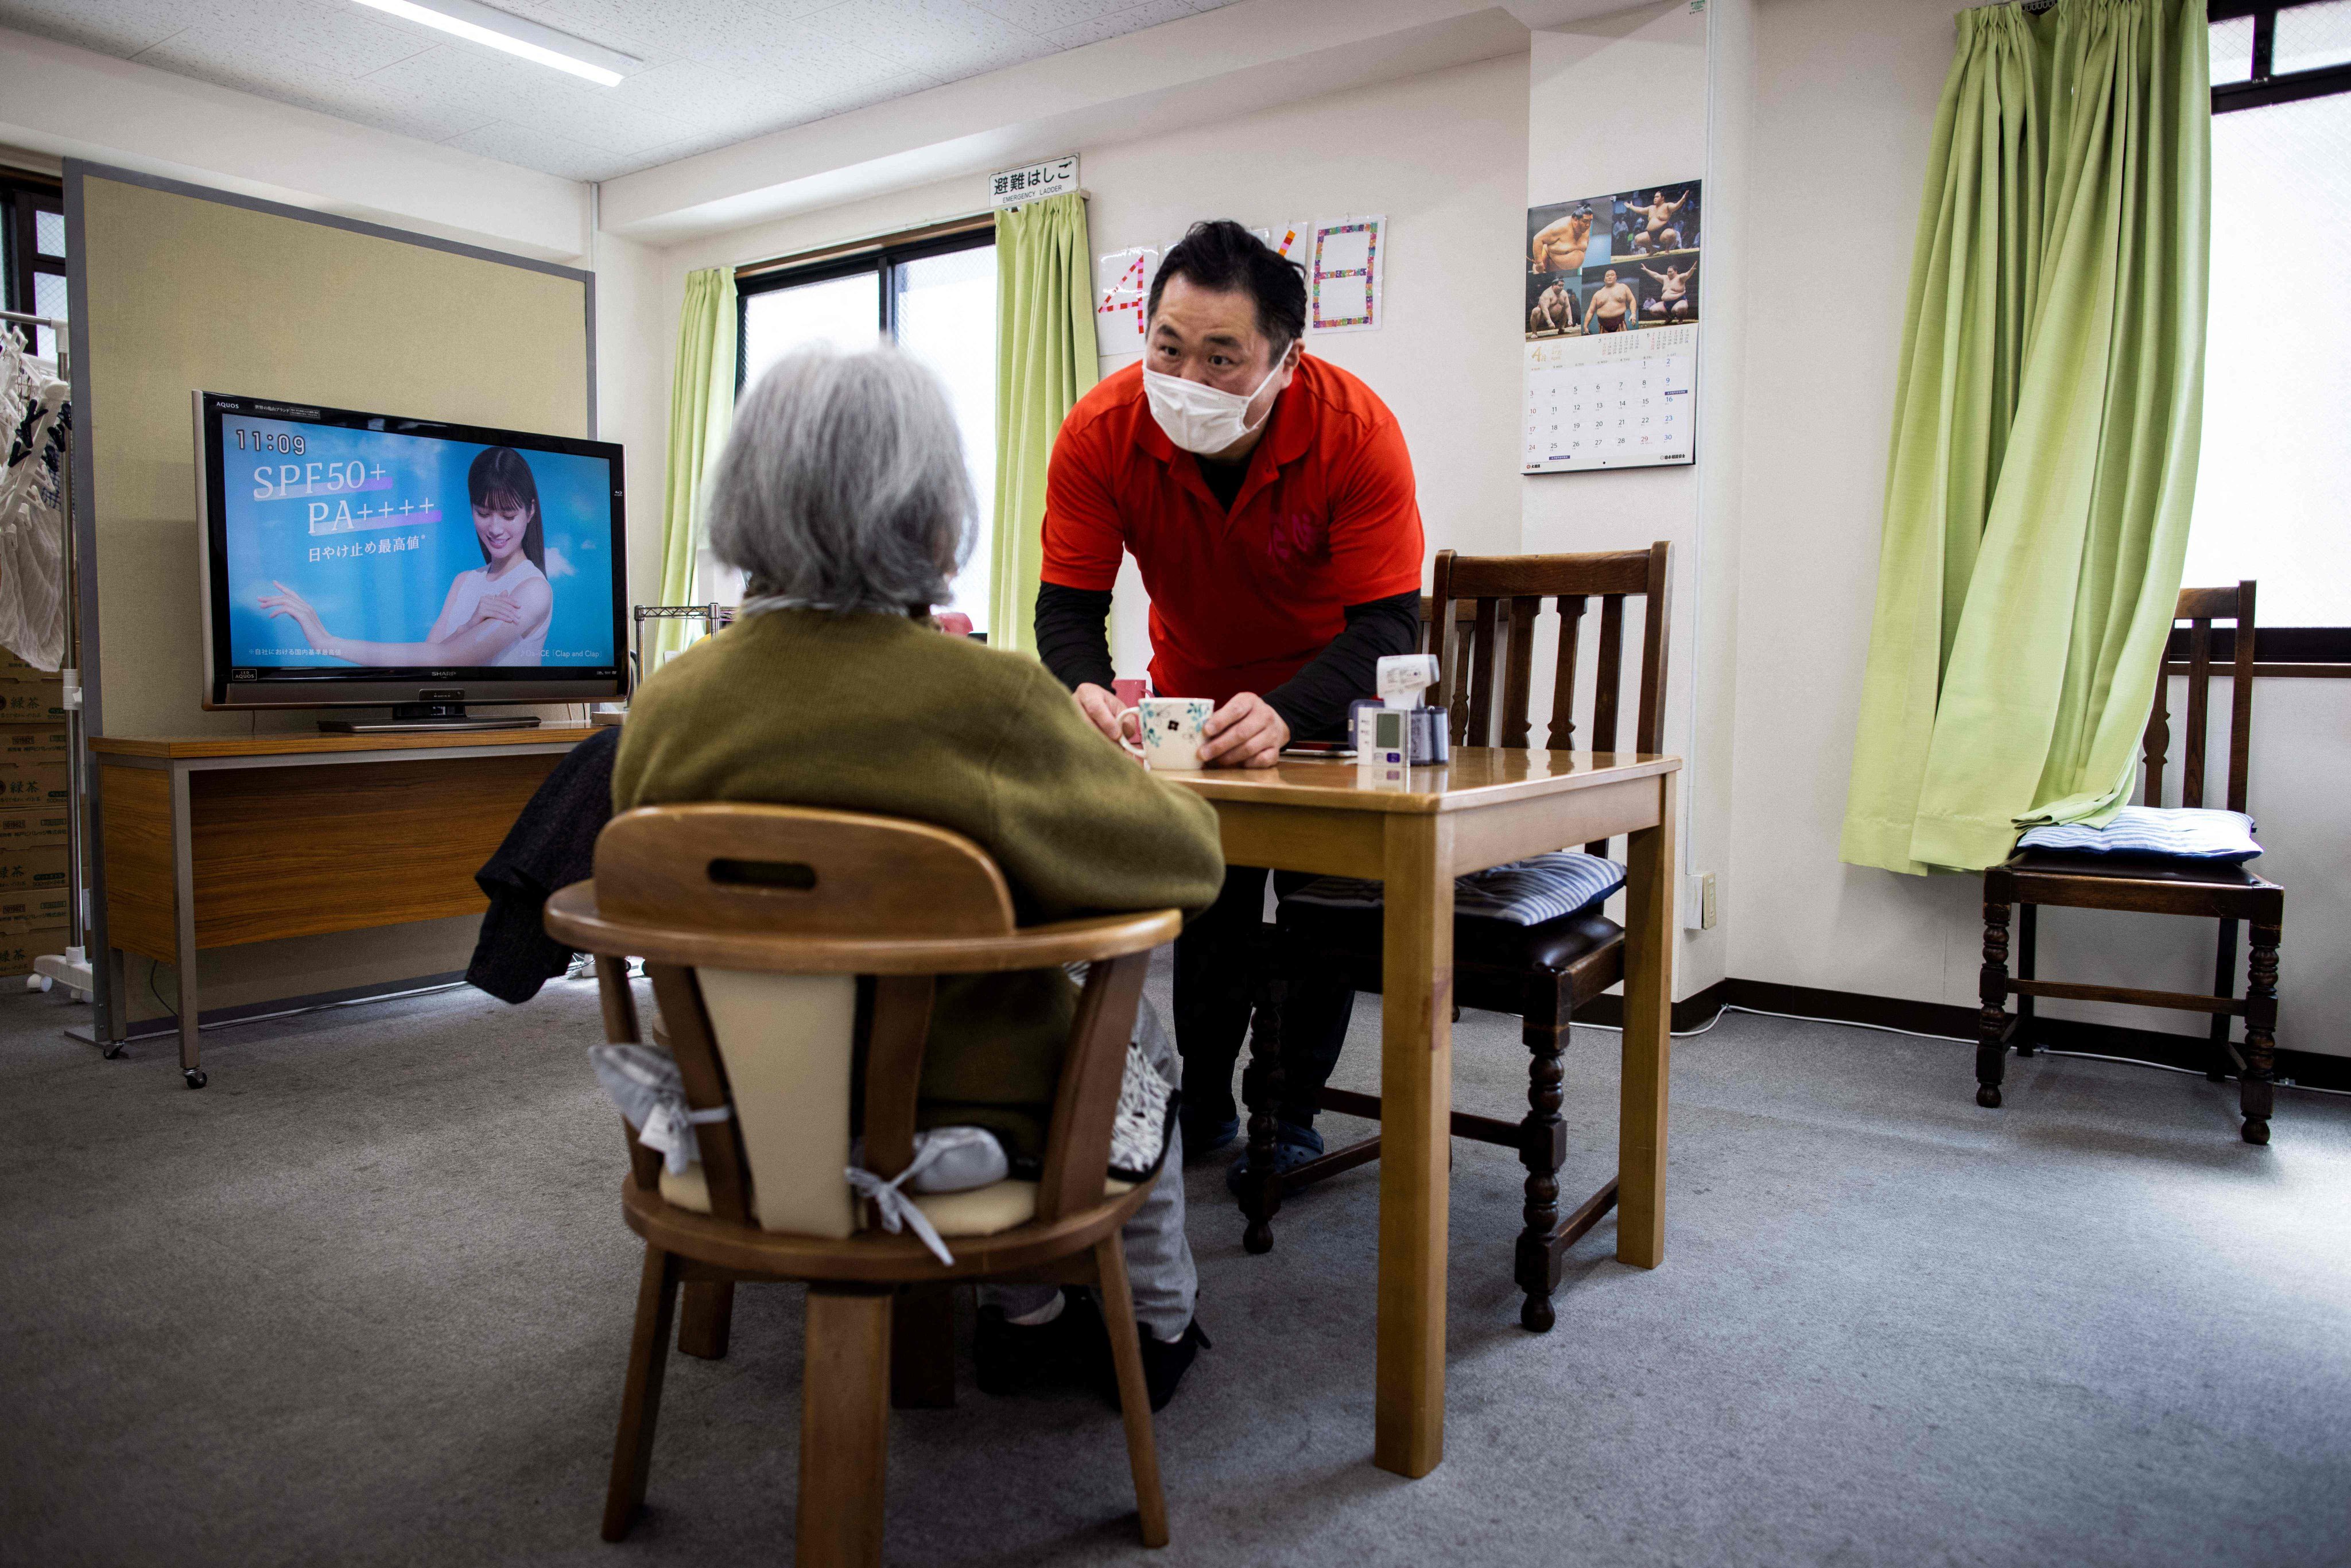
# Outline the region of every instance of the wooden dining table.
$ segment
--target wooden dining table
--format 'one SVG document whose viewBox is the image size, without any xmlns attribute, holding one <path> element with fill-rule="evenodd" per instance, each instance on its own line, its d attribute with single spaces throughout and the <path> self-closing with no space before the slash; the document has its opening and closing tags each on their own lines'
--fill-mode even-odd
<svg viewBox="0 0 2351 1568">
<path fill-rule="evenodd" d="M 1207 799 L 1217 811 L 1228 863 L 1384 880 L 1381 1147 L 1374 1463 L 1405 1477 L 1424 1477 L 1443 1460 L 1455 877 L 1527 856 L 1624 834 L 1628 835 L 1616 1258 L 1645 1269 L 1662 1261 L 1666 1120 L 1675 922 L 1677 757 L 1462 747 L 1444 767 L 1385 768 L 1347 761 L 1284 761 L 1271 768 L 1169 772 L 1163 776 Z"/>
</svg>

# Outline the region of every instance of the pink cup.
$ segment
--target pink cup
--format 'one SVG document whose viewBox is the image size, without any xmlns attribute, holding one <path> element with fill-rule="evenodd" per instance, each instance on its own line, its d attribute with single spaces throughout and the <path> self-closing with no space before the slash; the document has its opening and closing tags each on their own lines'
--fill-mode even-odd
<svg viewBox="0 0 2351 1568">
<path fill-rule="evenodd" d="M 1113 681 L 1113 690 L 1122 709 L 1138 707 L 1147 692 L 1147 682 L 1141 678 L 1119 678 Z"/>
</svg>

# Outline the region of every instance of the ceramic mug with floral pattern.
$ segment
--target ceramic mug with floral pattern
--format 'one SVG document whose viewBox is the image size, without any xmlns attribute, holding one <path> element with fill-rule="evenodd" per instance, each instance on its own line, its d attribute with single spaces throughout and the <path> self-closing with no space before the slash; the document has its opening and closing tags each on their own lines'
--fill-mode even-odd
<svg viewBox="0 0 2351 1568">
<path fill-rule="evenodd" d="M 1199 770 L 1203 766 L 1198 755 L 1205 723 L 1214 710 L 1214 702 L 1205 698 L 1149 697 L 1120 714 L 1121 743 L 1155 770 Z M 1132 716 L 1138 722 L 1141 743 L 1125 738 L 1126 719 Z"/>
</svg>

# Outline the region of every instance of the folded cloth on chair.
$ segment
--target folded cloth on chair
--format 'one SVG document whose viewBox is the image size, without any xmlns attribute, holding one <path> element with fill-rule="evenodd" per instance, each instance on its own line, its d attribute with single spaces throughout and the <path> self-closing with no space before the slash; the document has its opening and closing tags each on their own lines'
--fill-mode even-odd
<svg viewBox="0 0 2351 1568">
<path fill-rule="evenodd" d="M 975 1126 L 944 1126 L 914 1134 L 914 1155 L 904 1177 L 909 1190 L 926 1195 L 974 1190 L 1008 1178 L 1009 1172 L 1008 1160 L 1001 1142 L 987 1129 Z M 852 1139 L 851 1164 L 862 1168 L 863 1138 Z"/>
<path fill-rule="evenodd" d="M 2253 837 L 2255 821 L 2244 813 L 2223 810 L 2192 808 L 2163 809 L 2125 805 L 2106 826 L 2097 829 L 2079 823 L 2032 828 L 2022 835 L 2018 847 L 2102 855 L 2150 856 L 2225 862 L 2243 862 L 2265 852 Z"/>
<path fill-rule="evenodd" d="M 1456 878 L 1455 915 L 1499 920 L 1521 926 L 1534 925 L 1580 911 L 1609 896 L 1626 883 L 1626 867 L 1618 862 L 1579 852 L 1553 852 Z M 1290 894 L 1283 902 L 1337 908 L 1370 908 L 1381 906 L 1384 891 L 1380 881 L 1325 876 Z"/>
<path fill-rule="evenodd" d="M 1172 1061 L 1176 1055 L 1165 1040 L 1164 1027 L 1149 997 L 1141 998 L 1124 1062 L 1120 1099 L 1114 1115 L 1107 1174 L 1113 1179 L 1140 1185 L 1154 1179 L 1165 1155 L 1180 1103 L 1180 1090 L 1165 1079 L 1153 1063 L 1152 1055 Z M 1062 967 L 1069 977 L 1082 988 L 1092 965 L 1078 961 Z"/>
<path fill-rule="evenodd" d="M 530 799 L 492 858 L 475 874 L 475 882 L 490 901 L 465 977 L 468 982 L 504 1001 L 517 1004 L 530 999 L 547 980 L 566 972 L 572 950 L 546 935 L 543 923 L 543 904 L 553 891 L 592 875 L 595 841 L 612 814 L 611 778 L 621 730 L 615 727 L 600 731 L 565 755 Z"/>
<path fill-rule="evenodd" d="M 668 1173 L 679 1176 L 698 1160 L 698 1142 L 692 1127 L 727 1120 L 732 1113 L 726 1106 L 696 1111 L 687 1104 L 677 1063 L 667 1051 L 643 1044 L 606 1044 L 588 1049 L 594 1072 L 625 1119 L 637 1130 L 638 1142 L 663 1154 Z"/>
</svg>

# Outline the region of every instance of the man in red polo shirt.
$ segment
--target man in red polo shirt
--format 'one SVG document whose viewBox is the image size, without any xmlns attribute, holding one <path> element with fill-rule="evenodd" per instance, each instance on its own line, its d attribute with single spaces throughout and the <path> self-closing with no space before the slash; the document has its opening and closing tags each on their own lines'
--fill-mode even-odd
<svg viewBox="0 0 2351 1568">
<path fill-rule="evenodd" d="M 1235 222 L 1198 224 L 1165 257 L 1149 296 L 1144 361 L 1101 382 L 1067 416 L 1050 460 L 1036 628 L 1040 654 L 1105 735 L 1117 738 L 1118 716 L 1105 626 L 1122 554 L 1134 554 L 1150 598 L 1151 676 L 1158 695 L 1214 699 L 1200 755 L 1210 767 L 1270 767 L 1291 738 L 1338 738 L 1353 699 L 1374 696 L 1376 659 L 1416 650 L 1425 545 L 1410 459 L 1395 415 L 1356 377 L 1301 351 L 1307 298 L 1301 271 Z M 1230 867 L 1221 898 L 1177 939 L 1174 1022 L 1185 1069 L 1182 1136 L 1196 1156 L 1232 1141 L 1238 1126 L 1231 1078 L 1249 1015 L 1251 955 L 1262 916 L 1266 870 Z M 1347 1024 L 1344 1005 L 1291 1021 L 1292 1052 L 1334 1060 Z M 1282 1164 L 1321 1152 L 1309 1109 L 1283 1115 Z M 1310 879 L 1281 875 L 1280 891 Z"/>
</svg>

